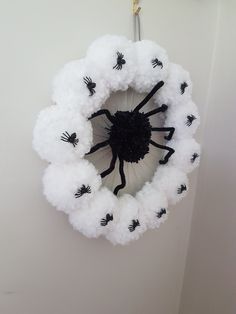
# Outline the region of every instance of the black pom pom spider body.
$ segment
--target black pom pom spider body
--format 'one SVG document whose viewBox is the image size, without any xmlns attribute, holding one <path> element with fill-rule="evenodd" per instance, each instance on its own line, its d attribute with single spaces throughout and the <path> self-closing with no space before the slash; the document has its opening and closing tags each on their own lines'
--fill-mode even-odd
<svg viewBox="0 0 236 314">
<path fill-rule="evenodd" d="M 116 63 L 117 61 L 116 65 L 112 68 L 114 69 L 121 70 L 123 66 L 126 62 L 124 58 L 124 55 L 122 53 L 118 52 L 117 53 L 117 59 Z"/>
<path fill-rule="evenodd" d="M 187 191 L 187 188 L 185 184 L 181 184 L 181 185 L 177 190 L 177 194 L 181 194 L 185 191 Z"/>
<path fill-rule="evenodd" d="M 132 220 L 132 224 L 130 224 L 128 228 L 130 232 L 131 232 L 135 231 L 136 227 L 140 226 L 139 220 L 137 218 L 136 220 Z"/>
<path fill-rule="evenodd" d="M 194 153 L 191 158 L 191 163 L 194 163 L 195 161 L 199 156 L 199 154 L 198 153 Z"/>
<path fill-rule="evenodd" d="M 134 162 L 138 163 L 149 151 L 149 146 L 150 144 L 157 148 L 167 151 L 167 154 L 158 162 L 161 164 L 166 164 L 171 156 L 175 151 L 174 149 L 165 145 L 158 144 L 151 139 L 152 132 L 166 132 L 170 133 L 165 137 L 166 141 L 171 139 L 175 130 L 173 127 L 152 127 L 148 118 L 156 113 L 165 112 L 168 107 L 164 105 L 146 113 L 140 111 L 143 107 L 164 84 L 161 80 L 142 101 L 131 111 L 117 111 L 113 116 L 107 109 L 102 109 L 92 115 L 90 118 L 91 119 L 104 114 L 111 123 L 111 127 L 107 129 L 108 131 L 108 139 L 93 146 L 88 154 L 94 153 L 94 152 L 103 147 L 110 146 L 112 153 L 112 157 L 109 168 L 101 173 L 101 177 L 103 178 L 111 173 L 114 169 L 117 158 L 119 159 L 119 171 L 121 179 L 121 184 L 114 189 L 114 194 L 117 195 L 119 190 L 125 187 L 126 183 L 126 179 L 124 171 L 124 161 L 129 162 Z"/>
<path fill-rule="evenodd" d="M 74 195 L 75 195 L 75 198 L 78 198 L 87 193 L 91 193 L 91 187 L 89 185 L 85 186 L 84 183 L 77 191 Z"/>
<path fill-rule="evenodd" d="M 189 85 L 185 82 L 183 82 L 180 86 L 181 94 L 184 94 L 185 90 L 188 86 Z"/>
<path fill-rule="evenodd" d="M 74 147 L 78 144 L 79 140 L 77 137 L 76 133 L 72 133 L 71 135 L 66 131 L 62 134 L 61 139 L 62 141 L 67 142 L 73 144 Z"/>
<path fill-rule="evenodd" d="M 111 221 L 113 221 L 113 214 L 108 214 L 110 213 L 106 214 L 106 217 L 101 219 L 101 226 L 105 226 Z"/>
<path fill-rule="evenodd" d="M 163 68 L 163 63 L 156 58 L 151 61 L 153 68 L 156 68 L 157 66 L 162 68 L 161 69 Z"/>
<path fill-rule="evenodd" d="M 195 116 L 191 114 L 192 115 L 188 115 L 187 118 L 186 124 L 188 127 L 192 125 L 193 121 L 197 119 L 196 118 Z"/>
<path fill-rule="evenodd" d="M 164 215 L 166 214 L 166 209 L 164 208 L 160 208 L 162 209 L 158 212 L 157 213 L 157 218 L 159 218 L 159 219 Z"/>
<path fill-rule="evenodd" d="M 87 76 L 83 78 L 84 82 L 86 85 L 90 93 L 90 96 L 94 95 L 95 91 L 96 83 L 92 81 L 91 77 L 87 77 Z"/>
</svg>

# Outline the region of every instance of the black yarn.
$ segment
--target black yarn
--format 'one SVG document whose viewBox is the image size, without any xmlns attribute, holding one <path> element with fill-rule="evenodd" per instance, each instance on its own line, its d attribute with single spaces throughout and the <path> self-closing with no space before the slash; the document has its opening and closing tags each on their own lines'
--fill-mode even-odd
<svg viewBox="0 0 236 314">
<path fill-rule="evenodd" d="M 90 96 L 94 95 L 95 91 L 96 83 L 92 81 L 91 77 L 86 76 L 86 77 L 83 78 L 84 82 L 86 85 L 90 93 Z"/>
<path fill-rule="evenodd" d="M 105 226 L 111 221 L 113 221 L 113 214 L 108 214 L 110 213 L 106 214 L 105 218 L 102 218 L 100 224 L 102 225 L 100 226 Z"/>
<path fill-rule="evenodd" d="M 181 94 L 184 94 L 185 90 L 188 86 L 189 85 L 185 82 L 183 82 L 180 86 Z"/>
<path fill-rule="evenodd" d="M 132 222 L 129 226 L 128 228 L 130 232 L 136 231 L 135 230 L 139 225 L 140 227 L 140 223 L 138 219 L 134 220 L 132 220 Z"/>
<path fill-rule="evenodd" d="M 121 184 L 116 186 L 113 193 L 117 195 L 120 189 L 124 188 L 126 184 L 126 179 L 124 171 L 124 161 L 138 163 L 149 151 L 149 145 L 151 144 L 158 148 L 169 151 L 168 152 L 165 157 L 159 161 L 162 164 L 166 164 L 173 153 L 175 152 L 173 148 L 153 142 L 151 139 L 151 131 L 169 132 L 165 139 L 170 140 L 172 137 L 175 129 L 171 127 L 153 128 L 150 123 L 149 117 L 160 112 L 164 112 L 169 108 L 165 104 L 147 113 L 139 112 L 143 107 L 164 84 L 164 82 L 160 80 L 153 88 L 147 96 L 135 107 L 133 111 L 118 111 L 113 115 L 106 109 L 99 110 L 88 119 L 91 119 L 104 114 L 111 123 L 110 127 L 106 128 L 108 137 L 105 141 L 98 143 L 94 146 L 93 146 L 88 154 L 94 153 L 99 149 L 108 146 L 110 146 L 112 153 L 112 158 L 109 167 L 100 174 L 102 178 L 110 174 L 114 169 L 118 157 L 119 160 L 119 171 L 121 180 Z M 122 59 L 124 56 L 117 53 L 118 57 Z"/>
<path fill-rule="evenodd" d="M 91 187 L 89 185 L 85 186 L 84 183 L 77 191 L 74 195 L 76 199 L 77 198 L 78 198 L 87 193 L 91 193 Z"/>
<path fill-rule="evenodd" d="M 115 66 L 114 65 L 113 69 L 121 70 L 124 64 L 126 64 L 126 62 L 124 58 L 124 55 L 122 53 L 118 52 L 117 53 L 117 59 L 116 63 L 117 62 Z"/>
<path fill-rule="evenodd" d="M 62 132 L 61 140 L 65 142 L 67 142 L 73 144 L 74 147 L 78 144 L 79 140 L 77 137 L 76 133 L 72 133 L 71 136 L 66 130 L 63 134 Z"/>
<path fill-rule="evenodd" d="M 187 117 L 186 124 L 188 127 L 192 125 L 193 121 L 197 119 L 194 115 L 190 114 L 192 115 L 188 115 Z"/>
<path fill-rule="evenodd" d="M 181 194 L 185 191 L 187 191 L 187 188 L 185 184 L 181 184 L 181 185 L 177 190 L 177 194 Z"/>
<path fill-rule="evenodd" d="M 151 61 L 153 68 L 158 67 L 156 66 L 163 68 L 163 63 L 159 60 L 156 58 Z"/>
<path fill-rule="evenodd" d="M 158 212 L 157 213 L 157 218 L 159 218 L 159 219 L 164 215 L 166 214 L 166 209 L 164 208 L 160 208 L 162 209 Z"/>
</svg>

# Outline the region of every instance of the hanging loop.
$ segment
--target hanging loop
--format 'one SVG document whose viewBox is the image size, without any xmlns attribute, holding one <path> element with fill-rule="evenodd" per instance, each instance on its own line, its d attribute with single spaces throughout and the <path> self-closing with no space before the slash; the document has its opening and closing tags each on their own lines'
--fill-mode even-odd
<svg viewBox="0 0 236 314">
<path fill-rule="evenodd" d="M 134 15 L 138 15 L 141 9 L 141 7 L 139 5 L 139 0 L 133 0 L 133 13 Z"/>
</svg>

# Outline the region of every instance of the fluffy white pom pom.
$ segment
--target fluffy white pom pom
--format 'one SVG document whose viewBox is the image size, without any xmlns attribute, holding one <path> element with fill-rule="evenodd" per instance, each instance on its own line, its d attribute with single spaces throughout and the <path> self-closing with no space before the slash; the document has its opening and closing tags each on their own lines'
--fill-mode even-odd
<svg viewBox="0 0 236 314">
<path fill-rule="evenodd" d="M 126 90 L 133 79 L 135 74 L 135 56 L 133 50 L 133 45 L 131 41 L 122 36 L 105 35 L 92 43 L 88 50 L 87 55 L 87 61 L 95 64 L 97 69 L 101 72 L 108 85 L 112 91 L 122 90 Z"/>
<path fill-rule="evenodd" d="M 188 138 L 194 135 L 200 123 L 200 117 L 196 105 L 191 101 L 179 107 L 169 107 L 168 110 L 168 114 L 165 122 L 165 126 L 168 127 L 170 126 L 175 128 L 175 133 L 174 131 L 173 139 L 179 139 Z"/>
<path fill-rule="evenodd" d="M 86 236 L 92 238 L 96 238 L 103 234 L 106 234 L 108 230 L 109 230 L 113 227 L 114 213 L 117 207 L 117 199 L 111 191 L 104 187 L 102 189 L 95 193 L 92 199 L 80 209 L 75 211 L 70 214 L 69 219 L 70 222 L 76 230 L 78 230 Z"/>
<path fill-rule="evenodd" d="M 181 171 L 173 167 L 169 166 L 160 166 L 154 175 L 152 183 L 153 183 L 154 188 L 156 188 L 161 191 L 165 193 L 167 199 L 170 204 L 174 204 L 181 200 L 186 194 L 188 190 L 188 180 L 186 174 Z"/>
<path fill-rule="evenodd" d="M 85 117 L 89 117 L 91 114 L 99 109 L 109 96 L 109 89 L 103 78 L 103 73 L 98 71 L 100 70 L 96 66 L 86 59 L 82 59 L 69 62 L 60 70 L 58 74 L 55 78 L 53 84 L 53 94 L 52 98 L 55 103 L 59 105 L 70 106 L 77 108 Z"/>
<path fill-rule="evenodd" d="M 160 90 L 154 97 L 154 102 L 160 104 L 165 104 L 169 106 L 173 106 L 177 105 L 178 106 L 187 102 L 190 101 L 192 93 L 192 84 L 189 73 L 185 70 L 180 65 L 171 63 L 169 67 L 169 72 L 168 77 L 164 85 Z"/>
<path fill-rule="evenodd" d="M 92 143 L 92 132 L 91 123 L 81 116 L 77 111 L 70 108 L 53 105 L 41 111 L 39 115 L 34 129 L 33 142 L 33 148 L 37 151 L 41 158 L 51 162 L 66 162 L 75 161 L 78 157 L 81 158 L 90 150 Z"/>
<path fill-rule="evenodd" d="M 165 195 L 158 190 L 154 188 L 152 184 L 148 183 L 146 183 L 142 190 L 137 193 L 136 195 L 136 199 L 138 200 L 141 205 L 141 212 L 144 217 L 147 227 L 152 229 L 154 228 L 158 228 L 160 225 L 162 223 L 167 219 L 168 213 L 167 209 L 168 205 Z"/>
<path fill-rule="evenodd" d="M 147 40 L 142 40 L 134 43 L 134 47 L 136 55 L 136 74 L 134 80 L 131 85 L 137 92 L 149 92 L 158 82 L 166 79 L 168 72 L 168 57 L 166 51 L 155 43 L 151 41 Z"/>
<path fill-rule="evenodd" d="M 126 194 L 120 197 L 118 201 L 118 205 L 117 214 L 114 221 L 114 225 L 112 230 L 108 232 L 106 236 L 108 240 L 109 240 L 114 244 L 128 244 L 130 241 L 138 239 L 142 233 L 146 230 L 146 225 L 144 220 L 139 216 L 140 210 L 140 206 L 136 199 L 130 195 Z"/>
<path fill-rule="evenodd" d="M 49 165 L 44 174 L 43 181 L 44 193 L 48 201 L 59 210 L 69 213 L 85 205 L 94 195 L 101 185 L 101 177 L 97 173 L 96 169 L 92 164 L 85 160 L 81 160 L 78 162 L 67 164 L 53 164 Z"/>
<path fill-rule="evenodd" d="M 192 171 L 199 165 L 200 159 L 200 145 L 192 138 L 188 138 L 190 139 L 177 140 L 173 140 L 169 142 L 168 141 L 168 146 L 172 147 L 175 151 L 175 152 L 171 157 L 169 160 L 168 165 L 173 166 L 184 172 L 188 173 Z"/>
</svg>

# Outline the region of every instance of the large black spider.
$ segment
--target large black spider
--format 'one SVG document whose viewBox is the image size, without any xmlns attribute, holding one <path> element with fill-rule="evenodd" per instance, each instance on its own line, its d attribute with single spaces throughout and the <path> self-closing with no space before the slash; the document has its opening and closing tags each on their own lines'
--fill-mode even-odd
<svg viewBox="0 0 236 314">
<path fill-rule="evenodd" d="M 126 179 L 124 171 L 124 161 L 129 162 L 134 162 L 138 163 L 149 151 L 149 144 L 150 144 L 160 149 L 168 151 L 164 158 L 158 161 L 161 164 L 166 164 L 171 156 L 175 151 L 173 148 L 154 142 L 151 138 L 152 131 L 156 132 L 169 132 L 169 134 L 163 138 L 167 140 L 171 139 L 175 130 L 173 127 L 152 127 L 149 120 L 149 117 L 157 113 L 164 112 L 169 108 L 164 104 L 157 108 L 146 113 L 140 111 L 144 106 L 164 84 L 164 82 L 160 80 L 154 87 L 148 95 L 131 111 L 118 111 L 113 115 L 111 115 L 110 111 L 106 109 L 102 109 L 93 114 L 89 119 L 92 119 L 100 115 L 105 115 L 112 124 L 107 130 L 108 132 L 108 137 L 105 141 L 98 143 L 94 146 L 93 146 L 88 154 L 91 154 L 95 152 L 99 149 L 109 145 L 112 152 L 112 157 L 109 168 L 104 171 L 100 174 L 102 178 L 110 174 L 114 170 L 117 157 L 119 160 L 119 171 L 121 179 L 121 184 L 116 186 L 114 190 L 114 194 L 117 195 L 119 190 L 125 187 L 126 183 Z"/>
</svg>

